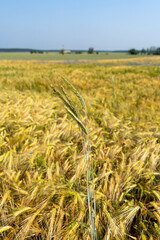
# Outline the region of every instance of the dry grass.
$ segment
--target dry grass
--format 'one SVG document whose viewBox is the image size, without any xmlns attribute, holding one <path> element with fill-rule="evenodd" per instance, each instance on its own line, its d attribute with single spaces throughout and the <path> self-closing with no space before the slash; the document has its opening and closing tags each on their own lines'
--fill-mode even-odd
<svg viewBox="0 0 160 240">
<path fill-rule="evenodd" d="M 69 240 L 90 239 L 90 233 L 88 211 L 85 166 L 81 141 L 78 127 L 66 113 L 61 102 L 52 92 L 50 84 L 58 88 L 61 84 L 60 74 L 67 76 L 84 98 L 88 109 L 90 138 L 92 147 L 92 155 L 95 164 L 94 175 L 96 190 L 96 202 L 97 214 L 96 219 L 98 240 L 106 239 L 108 227 L 109 239 L 143 239 L 158 240 L 160 236 L 160 187 L 159 183 L 160 175 L 160 130 L 159 126 L 160 120 L 160 92 L 159 67 L 136 67 L 118 66 L 110 67 L 95 65 L 61 65 L 15 62 L 0 62 L 0 110 L 0 218 L 0 239 L 26 239 Z M 114 91 L 111 76 L 112 72 L 114 79 Z M 70 91 L 71 97 L 75 98 Z"/>
</svg>

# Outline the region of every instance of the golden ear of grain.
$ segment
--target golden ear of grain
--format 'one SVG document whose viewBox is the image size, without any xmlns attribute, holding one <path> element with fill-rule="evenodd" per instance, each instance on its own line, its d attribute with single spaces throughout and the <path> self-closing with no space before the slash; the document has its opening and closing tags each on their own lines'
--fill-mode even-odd
<svg viewBox="0 0 160 240">
<path fill-rule="evenodd" d="M 17 234 L 17 238 L 21 240 L 24 240 L 27 234 L 30 229 L 30 228 L 33 223 L 33 222 L 37 216 L 41 211 L 39 210 L 37 210 L 33 215 L 29 216 L 27 223 L 23 226 L 25 227 L 22 227 L 21 231 Z"/>
<path fill-rule="evenodd" d="M 30 207 L 26 207 L 24 208 L 19 210 L 15 212 L 14 211 L 13 217 L 16 217 L 29 210 L 31 210 L 31 208 Z"/>
<path fill-rule="evenodd" d="M 111 214 L 106 210 L 108 209 L 104 209 L 104 213 L 106 214 L 109 224 L 109 228 L 113 233 L 113 234 L 118 236 L 119 234 L 120 236 L 120 230 L 116 223 L 115 219 L 112 217 L 111 218 Z"/>
<path fill-rule="evenodd" d="M 1 202 L 0 203 L 0 211 L 4 205 L 6 201 L 9 197 L 11 192 L 9 189 L 4 195 L 2 198 Z"/>
<path fill-rule="evenodd" d="M 52 238 L 53 231 L 53 227 L 55 219 L 56 213 L 57 212 L 56 208 L 53 208 L 53 210 L 51 212 L 50 222 L 48 231 L 47 240 L 51 240 Z"/>
<path fill-rule="evenodd" d="M 130 225 L 132 222 L 135 216 L 139 210 L 140 208 L 140 206 L 134 206 L 136 207 L 132 207 L 129 209 L 128 209 L 124 222 L 125 220 L 126 225 Z"/>
<path fill-rule="evenodd" d="M 152 192 L 158 200 L 159 202 L 160 200 L 160 192 L 155 190 L 152 191 Z"/>
<path fill-rule="evenodd" d="M 10 226 L 2 226 L 4 227 L 0 227 L 0 233 L 2 233 L 10 229 L 12 229 L 12 227 Z"/>
</svg>

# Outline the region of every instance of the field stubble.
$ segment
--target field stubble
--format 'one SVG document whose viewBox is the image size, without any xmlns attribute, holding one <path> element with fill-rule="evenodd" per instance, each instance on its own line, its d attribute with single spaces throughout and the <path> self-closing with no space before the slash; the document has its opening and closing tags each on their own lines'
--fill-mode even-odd
<svg viewBox="0 0 160 240">
<path fill-rule="evenodd" d="M 1 239 L 48 239 L 75 239 L 90 239 L 86 186 L 86 180 L 82 147 L 78 127 L 67 115 L 60 100 L 53 94 L 49 84 L 59 87 L 61 83 L 61 75 L 66 76 L 79 91 L 84 98 L 88 109 L 90 138 L 92 147 L 92 155 L 95 165 L 95 177 L 97 217 L 97 235 L 99 240 L 106 238 L 108 225 L 109 227 L 109 239 L 146 239 L 155 240 L 160 238 L 160 166 L 159 162 L 160 158 L 160 90 L 159 67 L 154 66 L 146 67 L 122 66 L 107 67 L 103 65 L 90 64 L 80 65 L 58 65 L 27 62 L 13 62 L 1 61 L 0 66 L 0 111 L 0 215 L 0 229 Z M 114 79 L 114 88 L 111 76 L 111 72 Z"/>
</svg>

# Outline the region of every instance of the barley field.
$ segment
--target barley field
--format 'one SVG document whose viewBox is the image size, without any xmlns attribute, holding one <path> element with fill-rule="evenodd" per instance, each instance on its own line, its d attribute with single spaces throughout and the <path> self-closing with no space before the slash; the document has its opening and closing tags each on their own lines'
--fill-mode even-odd
<svg viewBox="0 0 160 240">
<path fill-rule="evenodd" d="M 76 97 L 64 82 L 62 77 L 68 79 L 84 98 L 88 113 L 89 133 L 91 148 L 91 153 L 94 164 L 94 177 L 96 208 L 97 240 L 127 240 L 156 240 L 160 239 L 160 105 L 160 58 L 156 57 L 135 59 L 138 66 L 133 59 L 105 60 L 94 63 L 89 62 L 78 64 L 57 64 L 51 61 L 46 63 L 31 61 L 0 61 L 0 179 L 0 239 L 9 240 L 54 240 L 91 240 L 88 209 L 85 164 L 80 133 L 78 125 L 67 113 L 63 103 L 51 88 L 51 83 L 57 90 L 62 91 L 61 85 L 63 85 L 79 111 L 83 122 L 85 121 L 84 114 Z"/>
</svg>

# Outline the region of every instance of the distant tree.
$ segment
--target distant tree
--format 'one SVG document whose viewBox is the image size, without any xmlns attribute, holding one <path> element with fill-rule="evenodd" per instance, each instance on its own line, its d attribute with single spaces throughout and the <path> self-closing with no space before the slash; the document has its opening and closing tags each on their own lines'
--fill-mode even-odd
<svg viewBox="0 0 160 240">
<path fill-rule="evenodd" d="M 156 54 L 159 55 L 160 55 L 160 46 L 158 49 L 157 47 Z"/>
<path fill-rule="evenodd" d="M 60 55 L 61 53 L 63 56 L 65 51 L 63 47 L 60 51 Z"/>
<path fill-rule="evenodd" d="M 133 48 L 129 50 L 128 53 L 132 55 L 135 55 L 139 53 L 139 51 Z"/>
<path fill-rule="evenodd" d="M 157 50 L 157 48 L 153 46 L 149 48 L 151 49 L 150 50 L 151 54 L 155 54 Z"/>
<path fill-rule="evenodd" d="M 78 54 L 82 54 L 82 51 L 79 50 L 74 53 Z"/>
<path fill-rule="evenodd" d="M 92 47 L 91 46 L 88 50 L 88 54 L 93 54 L 94 52 L 94 48 Z"/>
<path fill-rule="evenodd" d="M 147 54 L 150 55 L 156 54 L 157 48 L 153 46 L 147 49 Z"/>
<path fill-rule="evenodd" d="M 40 54 L 41 54 L 45 53 L 44 52 L 40 50 L 38 51 L 36 52 Z"/>
<path fill-rule="evenodd" d="M 144 48 L 141 50 L 141 54 L 146 54 L 146 50 Z"/>
<path fill-rule="evenodd" d="M 97 54 L 99 54 L 98 50 L 96 53 Z"/>
<path fill-rule="evenodd" d="M 147 48 L 146 52 L 149 56 L 150 53 L 149 48 Z"/>
<path fill-rule="evenodd" d="M 31 50 L 30 52 L 31 54 L 36 53 L 38 52 L 35 50 Z"/>
</svg>

